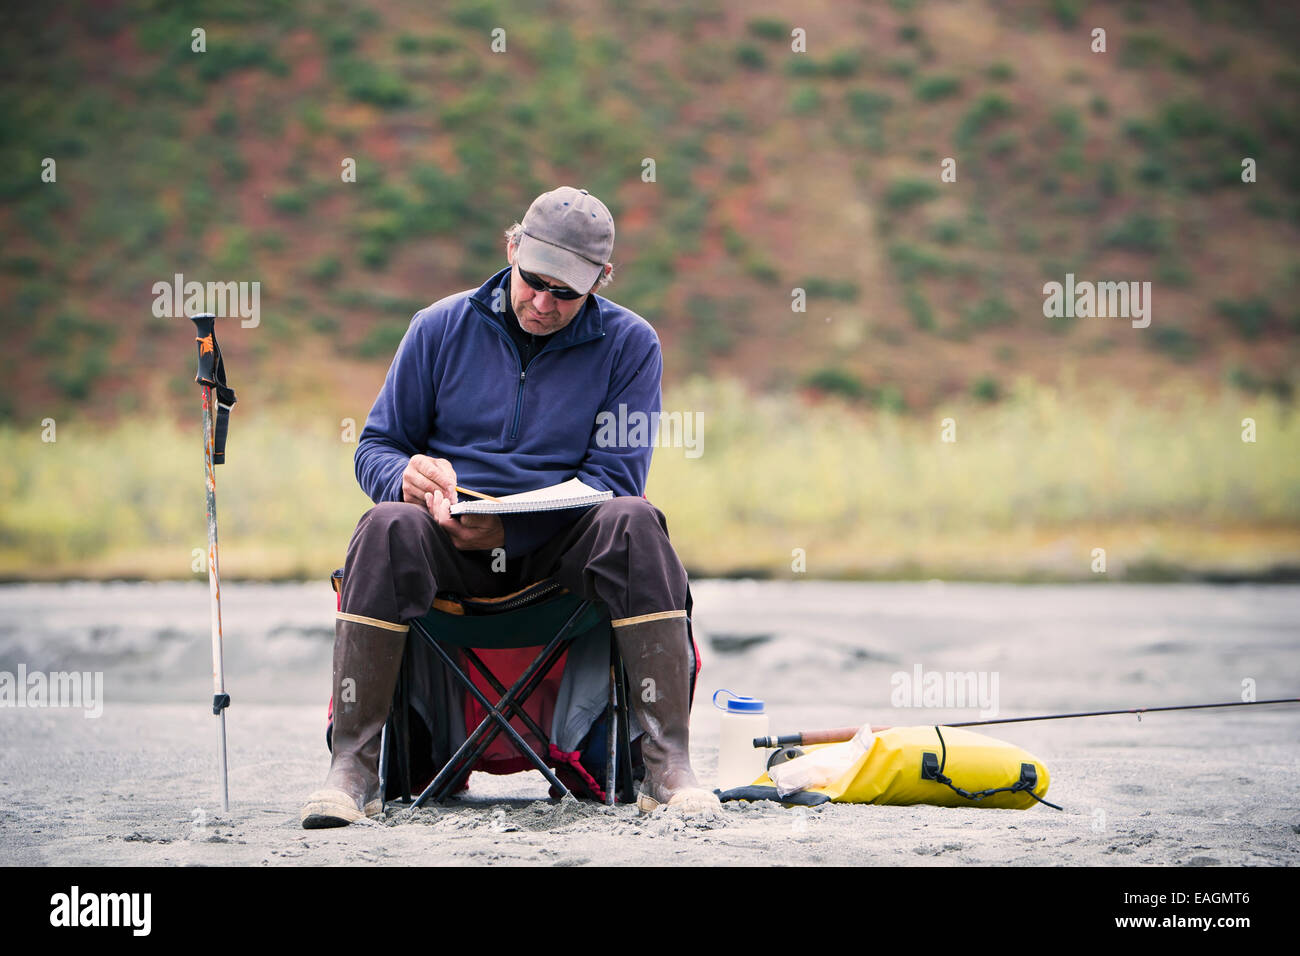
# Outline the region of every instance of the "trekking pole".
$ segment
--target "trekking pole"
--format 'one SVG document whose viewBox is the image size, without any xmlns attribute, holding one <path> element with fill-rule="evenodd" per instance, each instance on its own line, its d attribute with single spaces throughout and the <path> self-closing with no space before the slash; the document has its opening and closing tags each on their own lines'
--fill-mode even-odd
<svg viewBox="0 0 1300 956">
<path fill-rule="evenodd" d="M 198 365 L 196 381 L 202 388 L 208 553 L 207 561 L 210 597 L 213 671 L 213 713 L 218 719 L 219 758 L 222 812 L 229 812 L 228 777 L 225 711 L 230 702 L 224 683 L 215 484 L 215 466 L 223 463 L 230 409 L 236 402 L 235 392 L 226 385 L 224 363 L 215 336 L 215 316 L 210 312 L 190 317 L 197 327 Z"/>
<path fill-rule="evenodd" d="M 1129 709 L 1071 713 L 946 723 L 939 725 L 946 727 L 964 727 L 1113 715 L 1136 714 L 1140 720 L 1143 713 L 1234 707 L 1300 703 L 1300 698 L 1260 700 L 1135 708 Z M 836 743 L 851 740 L 860 728 L 851 727 L 820 731 L 807 731 L 789 735 L 754 738 L 753 745 L 756 749 L 826 743 Z M 871 726 L 872 733 L 892 729 L 886 726 Z"/>
</svg>

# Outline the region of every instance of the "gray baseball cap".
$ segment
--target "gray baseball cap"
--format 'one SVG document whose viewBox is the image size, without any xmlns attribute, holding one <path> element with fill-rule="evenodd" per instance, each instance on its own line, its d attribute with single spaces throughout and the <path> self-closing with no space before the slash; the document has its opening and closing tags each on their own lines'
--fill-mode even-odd
<svg viewBox="0 0 1300 956">
<path fill-rule="evenodd" d="M 547 275 L 581 292 L 590 291 L 612 253 L 615 231 L 612 216 L 604 204 L 584 189 L 562 186 L 535 198 L 522 221 L 523 232 L 518 247 L 517 263 L 524 271 Z"/>
</svg>

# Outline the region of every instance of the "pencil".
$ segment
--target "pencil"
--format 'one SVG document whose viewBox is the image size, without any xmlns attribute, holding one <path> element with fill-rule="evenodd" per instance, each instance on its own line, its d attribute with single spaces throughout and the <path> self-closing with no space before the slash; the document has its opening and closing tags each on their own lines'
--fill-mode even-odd
<svg viewBox="0 0 1300 956">
<path fill-rule="evenodd" d="M 483 493 L 473 491 L 457 485 L 455 489 L 458 493 L 485 500 L 498 503 L 499 499 Z"/>
</svg>

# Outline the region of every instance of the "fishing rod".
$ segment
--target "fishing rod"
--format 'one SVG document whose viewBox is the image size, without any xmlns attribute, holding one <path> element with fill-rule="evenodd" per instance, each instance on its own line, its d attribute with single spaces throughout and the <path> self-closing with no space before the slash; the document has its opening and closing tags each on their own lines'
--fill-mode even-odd
<svg viewBox="0 0 1300 956">
<path fill-rule="evenodd" d="M 1115 715 L 1137 714 L 1139 721 L 1143 713 L 1234 707 L 1300 703 L 1300 698 L 1285 698 L 1259 701 L 1244 701 L 1151 707 L 1057 714 L 1010 718 L 1003 718 L 947 723 L 939 725 L 949 727 L 966 727 L 1036 721 Z M 788 735 L 753 738 L 753 745 L 756 749 L 844 742 L 852 739 L 861 730 L 859 726 L 816 731 L 806 731 Z M 874 733 L 892 729 L 888 726 L 871 725 L 870 729 Z"/>
<path fill-rule="evenodd" d="M 190 317 L 197 329 L 198 369 L 195 381 L 202 386 L 202 396 L 208 549 L 207 562 L 210 592 L 211 628 L 213 663 L 213 713 L 218 719 L 219 758 L 222 812 L 229 812 L 227 752 L 225 710 L 230 705 L 230 696 L 225 690 L 222 639 L 215 484 L 215 466 L 224 463 L 229 414 L 236 401 L 235 393 L 227 384 L 224 363 L 215 335 L 215 314 L 206 313 Z"/>
</svg>

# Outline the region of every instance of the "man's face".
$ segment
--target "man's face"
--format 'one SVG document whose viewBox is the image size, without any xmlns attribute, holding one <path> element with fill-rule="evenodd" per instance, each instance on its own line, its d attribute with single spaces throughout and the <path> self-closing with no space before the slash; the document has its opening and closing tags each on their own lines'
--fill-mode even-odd
<svg viewBox="0 0 1300 956">
<path fill-rule="evenodd" d="M 590 290 L 579 299 L 560 300 L 548 292 L 533 290 L 519 274 L 516 247 L 510 246 L 508 250 L 508 260 L 513 266 L 510 286 L 512 307 L 522 329 L 532 334 L 543 335 L 554 333 L 564 328 L 574 319 L 584 306 Z M 557 287 L 565 284 L 549 275 L 537 274 L 546 284 Z"/>
</svg>

